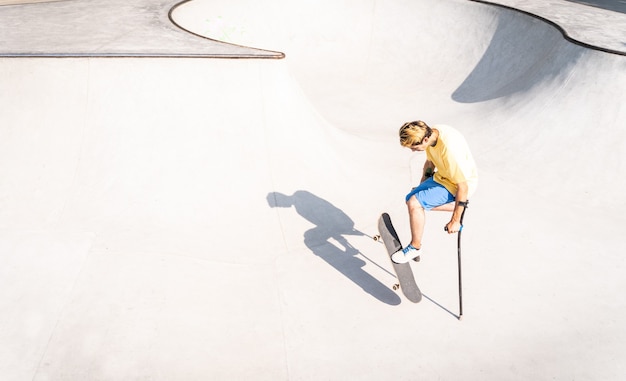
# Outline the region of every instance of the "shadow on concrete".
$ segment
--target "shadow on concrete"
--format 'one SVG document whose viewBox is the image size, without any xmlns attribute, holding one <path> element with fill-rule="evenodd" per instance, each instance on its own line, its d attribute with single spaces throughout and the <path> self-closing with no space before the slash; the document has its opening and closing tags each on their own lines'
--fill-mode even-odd
<svg viewBox="0 0 626 381">
<path fill-rule="evenodd" d="M 595 7 L 626 14 L 626 0 L 566 0 L 566 1 Z"/>
<path fill-rule="evenodd" d="M 568 68 L 576 63 L 585 50 L 578 46 L 565 42 L 560 32 L 555 28 L 549 25 L 532 26 L 530 18 L 516 17 L 503 11 L 492 39 L 483 55 L 472 71 L 458 88 L 452 94 L 452 100 L 462 103 L 476 103 L 509 96 L 519 93 L 523 93 L 538 85 L 556 79 L 568 72 Z M 525 34 L 520 34 L 519 30 L 525 30 Z"/>
<path fill-rule="evenodd" d="M 367 257 L 351 244 L 345 236 L 362 236 L 366 234 L 354 229 L 354 221 L 341 210 L 329 202 L 307 191 L 300 190 L 291 195 L 287 195 L 277 192 L 272 192 L 267 195 L 267 201 L 271 207 L 289 208 L 294 207 L 298 214 L 316 226 L 304 232 L 304 243 L 312 252 L 356 284 L 366 292 L 382 302 L 392 305 L 399 305 L 401 300 L 398 295 L 362 268 L 367 263 L 356 255 L 361 256 L 380 268 L 382 267 Z"/>
</svg>

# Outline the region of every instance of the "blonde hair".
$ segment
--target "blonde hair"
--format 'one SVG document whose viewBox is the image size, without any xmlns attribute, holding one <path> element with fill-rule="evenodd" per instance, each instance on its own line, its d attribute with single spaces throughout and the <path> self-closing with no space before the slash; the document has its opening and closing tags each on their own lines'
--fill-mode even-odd
<svg viewBox="0 0 626 381">
<path fill-rule="evenodd" d="M 432 133 L 432 129 L 424 121 L 418 120 L 419 121 L 407 122 L 399 129 L 400 144 L 405 147 L 411 147 L 422 143 L 423 139 L 430 136 Z"/>
</svg>

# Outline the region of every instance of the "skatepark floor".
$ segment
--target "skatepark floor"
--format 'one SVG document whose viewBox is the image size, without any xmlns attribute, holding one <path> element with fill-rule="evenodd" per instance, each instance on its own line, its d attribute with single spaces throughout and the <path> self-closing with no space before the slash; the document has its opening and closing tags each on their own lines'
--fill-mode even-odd
<svg viewBox="0 0 626 381">
<path fill-rule="evenodd" d="M 111 0 L 35 2 L 0 0 L 0 367 L 0 380 L 17 380 L 622 380 L 626 354 L 624 253 L 626 146 L 626 16 L 621 1 L 474 1 L 458 0 L 384 1 L 224 1 Z M 410 264 L 425 298 L 416 305 L 391 288 L 397 282 L 383 245 L 373 240 L 381 212 L 389 213 L 403 243 L 410 238 L 404 195 L 420 180 L 424 155 L 400 148 L 396 132 L 403 122 L 417 119 L 454 126 L 466 136 L 479 167 L 480 183 L 466 214 L 463 235 L 463 320 L 459 320 L 456 237 L 443 232 L 449 213 L 428 213 L 422 261 Z"/>
</svg>

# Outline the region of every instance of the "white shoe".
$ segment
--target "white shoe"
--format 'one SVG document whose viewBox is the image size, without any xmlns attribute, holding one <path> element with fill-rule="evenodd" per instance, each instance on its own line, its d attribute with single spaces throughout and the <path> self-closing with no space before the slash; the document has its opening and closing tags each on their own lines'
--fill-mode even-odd
<svg viewBox="0 0 626 381">
<path fill-rule="evenodd" d="M 410 243 L 407 247 L 395 253 L 391 256 L 392 261 L 396 263 L 401 264 L 408 263 L 410 260 L 418 258 L 420 255 L 420 249 L 417 249 L 413 246 Z"/>
</svg>

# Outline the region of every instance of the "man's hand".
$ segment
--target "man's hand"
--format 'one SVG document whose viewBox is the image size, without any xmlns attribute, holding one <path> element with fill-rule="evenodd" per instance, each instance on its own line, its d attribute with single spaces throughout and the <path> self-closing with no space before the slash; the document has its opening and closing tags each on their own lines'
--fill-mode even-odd
<svg viewBox="0 0 626 381">
<path fill-rule="evenodd" d="M 457 192 L 455 198 L 456 201 L 453 213 L 450 222 L 446 225 L 445 229 L 449 234 L 453 234 L 459 232 L 462 228 L 461 221 L 464 209 L 467 205 L 468 186 L 467 182 L 461 182 L 457 184 Z"/>
<path fill-rule="evenodd" d="M 449 233 L 447 234 L 453 234 L 458 232 L 461 230 L 462 226 L 459 221 L 451 220 L 445 227 L 444 229 Z"/>
</svg>

